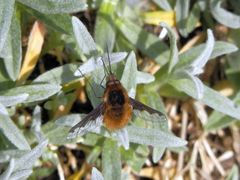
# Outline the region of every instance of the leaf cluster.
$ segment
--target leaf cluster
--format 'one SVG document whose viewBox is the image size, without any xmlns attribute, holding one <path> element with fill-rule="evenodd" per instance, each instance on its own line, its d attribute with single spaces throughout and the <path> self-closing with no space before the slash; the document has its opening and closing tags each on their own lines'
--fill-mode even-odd
<svg viewBox="0 0 240 180">
<path fill-rule="evenodd" d="M 235 0 L 229 1 L 233 11 L 226 10 L 223 6 L 229 6 L 218 0 L 203 1 L 155 0 L 150 4 L 157 8 L 156 12 L 144 11 L 139 2 L 136 7 L 129 1 L 109 0 L 96 1 L 74 0 L 69 1 L 61 0 L 11 0 L 0 2 L 0 163 L 4 165 L 0 170 L 0 179 L 17 179 L 42 177 L 50 175 L 56 168 L 62 174 L 61 162 L 56 149 L 69 144 L 82 143 L 75 149 L 87 150 L 86 162 L 100 168 L 103 175 L 94 168 L 92 174 L 93 179 L 115 179 L 128 178 L 129 174 L 125 174 L 121 171 L 123 162 L 132 168 L 133 172 L 139 172 L 151 153 L 153 163 L 157 163 L 162 157 L 166 150 L 181 153 L 187 150 L 187 140 L 177 137 L 170 129 L 166 118 L 142 112 L 134 112 L 133 120 L 126 128 L 127 136 L 110 133 L 103 127 L 91 131 L 86 135 L 73 139 L 66 139 L 69 129 L 84 117 L 84 110 L 79 113 L 73 112 L 74 102 L 78 101 L 80 92 L 89 98 L 92 106 L 96 107 L 101 100 L 95 96 L 101 96 L 103 92 L 101 85 L 104 75 L 104 70 L 101 59 L 107 62 L 109 52 L 112 68 L 116 75 L 128 92 L 130 97 L 134 97 L 146 104 L 166 114 L 162 98 L 174 98 L 180 101 L 185 101 L 192 99 L 212 108 L 207 122 L 202 125 L 204 133 L 215 131 L 221 128 L 229 126 L 240 119 L 239 92 L 239 30 L 240 24 L 239 5 Z M 225 97 L 198 76 L 203 73 L 205 65 L 223 58 L 227 63 L 225 74 L 234 87 L 230 97 Z M 206 37 L 206 41 L 202 41 L 195 46 L 182 50 L 173 27 L 178 30 L 180 38 L 187 38 L 195 31 L 197 26 L 201 26 Z M 218 22 L 229 29 L 228 39 L 231 43 L 218 38 L 212 30 Z M 161 28 L 162 32 L 159 37 L 143 28 L 143 24 L 154 24 Z M 155 71 L 141 69 L 141 61 L 150 62 L 160 68 Z M 46 54 L 51 54 L 56 57 L 58 66 L 48 68 Z M 27 49 L 24 47 L 23 40 L 29 32 L 29 25 L 36 20 L 31 31 Z M 32 168 L 43 167 L 46 162 L 52 162 L 51 168 L 42 170 Z M 234 165 L 229 177 L 235 177 L 238 172 Z M 165 14 L 167 18 L 163 24 L 159 21 Z M 162 38 L 167 34 L 169 41 L 168 45 Z M 82 78 L 78 72 L 85 74 L 85 85 Z M 92 16 L 87 19 L 85 12 Z M 95 24 L 91 23 L 91 18 L 95 20 Z M 48 116 L 43 116 L 42 112 L 46 112 Z M 89 23 L 83 23 L 86 18 Z M 86 84 L 86 94 L 83 92 Z M 41 155 L 41 160 L 35 163 Z M 84 102 L 84 97 L 79 100 Z M 79 67 L 80 63 L 85 63 Z"/>
</svg>

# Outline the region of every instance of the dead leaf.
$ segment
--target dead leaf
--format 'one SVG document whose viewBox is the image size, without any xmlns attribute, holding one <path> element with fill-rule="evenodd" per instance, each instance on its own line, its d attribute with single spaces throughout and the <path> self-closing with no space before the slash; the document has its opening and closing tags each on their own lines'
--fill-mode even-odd
<svg viewBox="0 0 240 180">
<path fill-rule="evenodd" d="M 18 84 L 26 80 L 33 70 L 36 65 L 40 55 L 44 41 L 44 38 L 46 34 L 46 29 L 44 25 L 44 24 L 39 21 L 36 21 L 34 24 L 29 37 L 27 50 L 26 53 L 23 63 L 18 79 Z"/>
</svg>

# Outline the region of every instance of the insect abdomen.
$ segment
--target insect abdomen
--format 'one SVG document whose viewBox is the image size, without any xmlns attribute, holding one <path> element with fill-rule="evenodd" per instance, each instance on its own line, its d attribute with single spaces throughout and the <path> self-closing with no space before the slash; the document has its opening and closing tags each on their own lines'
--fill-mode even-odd
<svg viewBox="0 0 240 180">
<path fill-rule="evenodd" d="M 129 104 L 127 103 L 123 105 L 122 108 L 117 109 L 113 107 L 109 107 L 107 110 L 106 108 L 103 119 L 105 125 L 109 130 L 113 130 L 120 129 L 127 125 L 132 116 L 132 106 Z"/>
</svg>

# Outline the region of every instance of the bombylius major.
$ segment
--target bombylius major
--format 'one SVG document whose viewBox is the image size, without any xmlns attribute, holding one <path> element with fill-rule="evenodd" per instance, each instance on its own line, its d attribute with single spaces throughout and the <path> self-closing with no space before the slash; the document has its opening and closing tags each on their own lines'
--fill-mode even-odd
<svg viewBox="0 0 240 180">
<path fill-rule="evenodd" d="M 85 134 L 81 132 L 83 132 L 86 128 L 95 124 L 98 124 L 99 120 L 103 122 L 106 128 L 111 131 L 117 130 L 122 128 L 126 126 L 130 120 L 132 116 L 133 110 L 146 111 L 151 114 L 157 113 L 160 117 L 165 116 L 164 114 L 128 96 L 127 90 L 123 87 L 121 83 L 112 72 L 111 70 L 109 54 L 108 53 L 109 68 L 108 70 L 102 59 L 103 66 L 107 74 L 106 85 L 103 96 L 103 102 L 101 103 L 87 115 L 78 123 L 70 129 L 68 138 L 73 138 L 80 134 Z"/>
</svg>

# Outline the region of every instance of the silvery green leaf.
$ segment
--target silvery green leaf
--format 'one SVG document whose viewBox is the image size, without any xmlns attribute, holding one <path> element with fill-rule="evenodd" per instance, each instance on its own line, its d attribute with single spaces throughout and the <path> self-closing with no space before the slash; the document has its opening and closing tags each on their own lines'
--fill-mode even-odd
<svg viewBox="0 0 240 180">
<path fill-rule="evenodd" d="M 43 140 L 43 135 L 41 129 L 41 110 L 40 106 L 36 106 L 33 113 L 33 122 L 32 120 L 31 130 L 35 135 L 39 143 L 40 141 L 41 143 L 42 138 Z"/>
<path fill-rule="evenodd" d="M 201 11 L 202 11 L 206 10 L 208 3 L 209 2 L 203 1 L 199 1 L 197 2 L 199 6 Z"/>
<path fill-rule="evenodd" d="M 8 116 L 8 112 L 6 108 L 4 107 L 2 103 L 0 103 L 0 114 L 2 114 Z"/>
<path fill-rule="evenodd" d="M 186 27 L 187 23 L 187 19 L 189 15 L 190 0 L 177 0 L 176 3 L 176 17 L 177 25 L 182 36 L 186 37 L 188 35 L 187 28 L 186 30 L 187 26 Z"/>
<path fill-rule="evenodd" d="M 9 180 L 10 177 L 14 169 L 15 164 L 15 160 L 13 159 L 11 159 L 7 168 L 0 176 L 0 179 L 3 180 Z"/>
<path fill-rule="evenodd" d="M 159 129 L 162 131 L 166 132 L 170 132 L 170 130 L 168 128 L 168 123 L 166 117 L 167 116 L 161 116 L 161 117 L 149 114 L 145 111 L 142 112 L 138 111 L 138 115 L 137 117 L 144 120 L 144 121 L 147 125 L 148 128 L 155 129 Z M 157 92 L 148 92 L 143 96 L 142 95 L 141 100 L 148 105 L 153 108 L 157 110 L 161 110 L 163 113 L 164 105 Z M 167 147 L 153 147 L 153 149 L 152 158 L 154 162 L 158 162 L 161 158 L 166 148 Z M 136 114 L 136 112 L 133 113 Z"/>
<path fill-rule="evenodd" d="M 227 177 L 226 176 L 226 180 L 239 180 L 239 169 L 238 165 L 234 164 L 231 169 Z"/>
<path fill-rule="evenodd" d="M 20 70 L 22 58 L 22 53 L 21 36 L 21 32 L 19 20 L 16 15 L 16 12 L 12 18 L 12 20 L 10 28 L 7 39 L 6 39 L 4 47 L 2 51 L 4 51 L 1 53 L 5 54 L 3 58 L 4 58 L 4 62 L 5 68 L 11 80 L 15 81 L 18 77 Z"/>
<path fill-rule="evenodd" d="M 201 53 L 202 53 L 206 46 L 206 44 L 203 44 L 199 45 L 190 49 L 187 51 L 179 55 L 179 62 L 176 66 L 176 69 L 182 69 L 188 66 L 198 57 L 199 57 Z M 234 45 L 227 42 L 220 41 L 216 41 L 214 44 L 214 48 L 209 59 L 212 59 L 222 55 L 227 54 L 234 52 L 238 50 L 237 46 Z"/>
<path fill-rule="evenodd" d="M 3 91 L 0 92 L 0 95 L 5 96 L 13 96 L 25 93 L 29 94 L 28 98 L 23 102 L 26 103 L 27 103 L 39 101 L 46 99 L 51 96 L 55 94 L 60 91 L 61 87 L 62 86 L 51 84 L 37 84 L 33 85 L 28 85 L 17 87 Z"/>
<path fill-rule="evenodd" d="M 201 99 L 203 96 L 204 92 L 203 84 L 200 80 L 200 79 L 195 76 L 196 75 L 200 74 L 203 72 L 203 68 L 209 59 L 212 53 L 212 51 L 214 47 L 214 39 L 212 31 L 209 28 L 207 31 L 208 37 L 208 41 L 207 39 L 206 45 L 204 49 L 201 53 L 190 65 L 190 66 L 185 67 L 185 70 L 180 69 L 176 69 L 175 74 L 175 79 L 179 79 L 180 78 L 179 75 L 181 75 L 185 76 L 185 78 L 189 79 L 193 82 L 195 86 L 194 97 L 198 98 L 196 99 Z"/>
<path fill-rule="evenodd" d="M 191 11 L 188 17 L 186 27 L 187 25 L 187 32 L 189 32 L 189 33 L 193 31 L 197 26 L 197 23 L 201 20 L 199 20 L 201 16 L 200 15 L 201 11 L 200 4 L 199 6 L 200 2 L 198 0 L 193 6 Z"/>
<path fill-rule="evenodd" d="M 232 13 L 231 12 L 224 9 L 221 6 L 222 1 L 216 0 L 211 0 L 210 2 L 210 6 L 211 12 L 213 16 L 216 20 L 224 25 L 231 28 L 240 28 L 240 16 Z"/>
<path fill-rule="evenodd" d="M 118 6 L 118 1 L 120 0 L 110 0 L 112 1 L 107 0 L 103 0 L 98 10 L 98 12 L 95 25 L 94 37 L 96 41 L 97 44 L 103 49 L 105 49 L 107 44 L 108 51 L 111 52 L 112 52 L 114 46 L 116 33 L 117 32 L 115 27 L 113 23 L 114 16 L 117 8 Z"/>
<path fill-rule="evenodd" d="M 240 119 L 240 113 L 239 115 L 240 107 L 238 106 L 231 100 L 226 97 L 225 97 L 216 91 L 204 85 L 204 94 L 202 99 L 200 101 L 209 106 L 217 111 L 221 112 L 237 119 Z M 187 79 L 178 79 L 174 80 L 170 80 L 169 83 L 174 87 L 180 91 L 184 92 L 190 96 L 194 98 L 197 98 L 195 94 L 195 86 L 193 82 L 191 80 Z M 223 105 L 224 103 L 224 107 Z"/>
<path fill-rule="evenodd" d="M 167 0 L 153 0 L 157 5 L 166 11 L 171 11 L 172 9 L 172 8 Z"/>
<path fill-rule="evenodd" d="M 212 32 L 209 28 L 207 31 L 208 39 L 206 43 L 206 45 L 204 49 L 198 57 L 193 61 L 189 70 L 190 73 L 194 75 L 198 75 L 198 74 L 202 73 L 203 70 L 202 70 L 205 65 L 209 59 L 211 55 L 212 51 L 214 47 L 214 37 Z"/>
<path fill-rule="evenodd" d="M 204 130 L 209 131 L 214 131 L 221 128 L 221 129 L 226 127 L 230 125 L 231 124 L 237 120 L 233 118 L 225 115 L 224 114 L 217 111 L 214 111 L 209 117 L 207 122 L 204 126 Z"/>
<path fill-rule="evenodd" d="M 137 144 L 149 145 L 155 147 L 174 147 L 183 146 L 187 144 L 188 143 L 184 140 L 180 138 L 179 138 L 172 134 L 167 132 L 164 132 L 158 129 L 150 129 L 142 128 L 135 126 L 128 126 L 127 128 L 130 142 L 139 143 Z"/>
<path fill-rule="evenodd" d="M 37 159 L 41 156 L 43 152 L 45 147 L 47 146 L 48 142 L 48 140 L 43 140 L 45 141 L 40 142 L 37 146 L 32 149 L 32 150 L 25 154 L 21 157 L 17 159 L 15 159 L 15 162 L 14 171 L 18 171 L 22 170 L 31 169 Z M 24 167 L 23 165 L 24 163 Z"/>
<path fill-rule="evenodd" d="M 71 143 L 75 143 L 78 142 L 79 139 L 83 139 L 81 137 L 73 139 L 67 139 L 68 134 L 70 129 L 70 127 L 65 127 L 56 125 L 54 122 L 48 122 L 42 126 L 42 131 L 44 135 L 49 141 L 49 143 L 58 145 L 62 145 Z M 73 126 L 73 125 L 74 124 L 70 125 Z"/>
<path fill-rule="evenodd" d="M 17 127 L 9 117 L 10 116 L 8 116 L 1 114 L 0 115 L 0 128 L 3 133 L 11 142 L 14 145 L 18 148 L 22 150 L 29 150 L 30 148 L 30 147 L 27 141 L 23 135 Z"/>
<path fill-rule="evenodd" d="M 10 157 L 9 155 L 4 155 L 0 154 L 0 163 L 1 163 L 9 161 Z"/>
<path fill-rule="evenodd" d="M 42 155 L 43 151 L 43 150 L 47 145 L 47 140 L 40 142 L 35 148 L 29 151 L 24 153 L 21 157 L 15 157 L 15 159 L 11 159 L 10 163 L 7 169 L 0 177 L 0 179 L 12 180 L 21 179 L 26 179 L 32 172 L 32 167 L 37 159 Z M 18 153 L 17 150 L 16 153 Z"/>
<path fill-rule="evenodd" d="M 14 159 L 19 158 L 31 150 L 23 150 L 15 149 L 13 150 L 6 150 L 0 151 L 0 163 L 9 161 L 10 157 Z"/>
<path fill-rule="evenodd" d="M 126 151 L 127 150 L 129 149 L 129 138 L 128 133 L 126 129 L 127 128 L 123 128 L 119 130 L 118 130 L 115 132 L 113 133 L 116 134 L 116 137 L 118 141 L 119 145 L 122 145 Z"/>
<path fill-rule="evenodd" d="M 92 146 L 93 149 L 91 151 L 88 155 L 87 159 L 86 157 L 86 162 L 90 164 L 92 164 L 97 161 L 101 153 L 102 149 L 102 147 L 97 145 L 99 144 L 98 143 L 102 137 L 95 134 L 87 134 L 85 139 L 84 140 L 83 144 L 88 146 Z"/>
<path fill-rule="evenodd" d="M 160 27 L 161 26 L 167 29 L 168 34 L 170 39 L 170 55 L 169 60 L 168 73 L 170 73 L 175 65 L 177 64 L 178 60 L 178 54 L 177 43 L 176 36 L 172 29 L 165 23 L 160 23 Z"/>
<path fill-rule="evenodd" d="M 154 147 L 153 150 L 153 154 L 152 158 L 154 163 L 156 163 L 160 160 L 164 153 L 166 149 L 165 147 Z"/>
<path fill-rule="evenodd" d="M 139 84 L 147 84 L 152 82 L 156 79 L 155 78 L 154 76 L 150 74 L 145 72 L 137 71 L 136 79 L 136 83 Z"/>
<path fill-rule="evenodd" d="M 60 126 L 64 126 L 71 127 L 76 124 L 80 122 L 82 119 L 82 115 L 78 114 L 69 114 L 71 115 L 66 115 L 59 118 L 55 121 L 55 125 L 56 124 Z"/>
<path fill-rule="evenodd" d="M 161 128 L 162 129 L 168 129 L 166 116 L 162 115 L 162 116 L 157 115 L 159 114 L 153 113 L 155 114 L 150 114 L 146 111 L 133 110 L 133 112 L 135 116 L 147 121 L 151 121 L 149 122 L 153 123 L 157 122 Z"/>
<path fill-rule="evenodd" d="M 125 180 L 130 179 L 130 172 L 127 172 L 125 171 L 121 173 L 121 180 Z"/>
<path fill-rule="evenodd" d="M 104 180 L 102 173 L 98 171 L 94 166 L 92 169 L 92 176 L 91 180 Z"/>
<path fill-rule="evenodd" d="M 121 162 L 119 149 L 117 145 L 117 142 L 110 139 L 105 139 L 102 152 L 102 169 L 104 177 L 105 180 L 121 180 Z"/>
<path fill-rule="evenodd" d="M 3 48 L 6 40 L 8 36 L 9 31 L 11 23 L 12 16 L 14 11 L 14 6 L 15 0 L 11 0 L 7 1 L 0 1 L 0 28 L 0 55 L 1 53 Z"/>
<path fill-rule="evenodd" d="M 185 77 L 189 79 L 194 83 L 195 87 L 195 97 L 198 99 L 202 99 L 204 93 L 204 89 L 202 81 L 197 77 L 193 75 L 187 71 L 184 71 L 180 73 L 185 74 Z M 180 74 L 178 72 L 175 77 Z"/>
<path fill-rule="evenodd" d="M 24 11 L 25 11 L 33 16 L 37 19 L 44 23 L 47 27 L 52 27 L 50 28 L 58 32 L 72 36 L 73 35 L 73 31 L 71 23 L 71 18 L 70 14 L 48 14 L 42 13 L 38 11 L 31 8 L 28 8 L 24 7 Z M 51 42 L 52 46 L 55 46 L 55 42 Z M 49 38 L 49 41 L 51 41 L 51 38 Z M 45 45 L 47 46 L 46 43 Z M 54 38 L 55 40 L 55 37 Z"/>
<path fill-rule="evenodd" d="M 34 81 L 34 83 L 39 83 L 39 82 L 43 83 L 60 84 L 64 84 L 71 81 L 76 79 L 77 78 L 73 75 L 79 65 L 75 64 L 67 64 L 59 67 L 57 67 L 38 76 Z"/>
<path fill-rule="evenodd" d="M 128 92 L 131 90 L 131 95 L 129 94 L 130 97 L 135 97 L 136 92 L 136 88 L 137 82 L 136 83 L 137 69 L 137 65 L 135 53 L 132 50 L 128 57 L 126 61 L 125 67 L 122 75 L 121 82 L 122 84 Z"/>
<path fill-rule="evenodd" d="M 28 169 L 26 169 L 18 171 L 14 171 L 15 161 L 14 159 L 11 159 L 9 165 L 5 171 L 0 175 L 0 179 L 3 180 L 11 180 L 26 179 L 32 172 L 32 170 Z"/>
<path fill-rule="evenodd" d="M 46 0 L 42 1 L 34 0 L 17 0 L 20 2 L 25 5 L 30 7 L 45 14 L 49 14 L 66 13 L 72 13 L 82 11 L 87 9 L 87 5 L 85 0 L 73 0 L 69 1 L 63 0 Z"/>
<path fill-rule="evenodd" d="M 13 96 L 0 96 L 0 103 L 4 105 L 6 107 L 13 106 L 23 102 L 29 97 L 29 94 L 25 93 L 21 94 L 20 94 Z"/>
<path fill-rule="evenodd" d="M 77 41 L 79 47 L 84 54 L 91 55 L 95 55 L 97 51 L 97 48 L 95 43 L 92 37 L 85 26 L 78 18 L 73 16 L 72 18 L 72 22 L 74 34 Z"/>
<path fill-rule="evenodd" d="M 131 166 L 131 167 L 134 172 L 139 172 L 141 171 L 143 167 L 146 162 L 147 157 L 141 156 L 133 156 L 130 162 L 127 163 Z"/>
<path fill-rule="evenodd" d="M 122 33 L 126 39 L 142 52 L 144 54 L 152 58 L 158 63 L 161 65 L 163 65 L 166 63 L 169 56 L 169 48 L 156 36 L 151 33 L 149 33 L 143 29 L 143 28 L 127 19 L 122 19 L 118 18 L 120 19 L 116 19 L 115 23 L 117 27 Z"/>
<path fill-rule="evenodd" d="M 204 90 L 203 83 L 202 82 L 198 77 L 190 76 L 195 85 L 197 92 L 197 99 L 202 99 L 203 98 Z"/>
<path fill-rule="evenodd" d="M 20 179 L 18 180 L 26 179 L 28 179 L 26 178 L 32 174 L 32 170 L 30 169 L 25 169 L 27 170 L 23 170 L 17 171 L 11 174 L 11 175 L 9 179 L 10 180 L 17 180 Z"/>
<path fill-rule="evenodd" d="M 213 131 L 220 128 L 223 128 L 230 125 L 232 123 L 236 121 L 237 120 L 233 118 L 225 115 L 225 114 L 215 111 L 213 112 L 212 112 L 208 119 L 207 123 L 204 125 L 204 129 L 208 131 Z M 237 105 L 239 106 L 240 104 L 240 93 L 239 91 L 235 97 L 234 96 L 233 102 Z"/>
<path fill-rule="evenodd" d="M 74 75 L 77 76 L 82 76 L 82 74 L 86 74 L 91 72 L 103 66 L 102 59 L 106 65 L 107 63 L 108 65 L 108 55 L 106 54 L 102 55 L 104 56 L 100 56 L 96 58 L 92 57 L 86 62 L 78 68 L 79 69 L 75 71 Z M 114 64 L 123 60 L 127 55 L 127 53 L 125 52 L 119 52 L 117 53 L 113 53 L 109 54 L 110 59 L 110 63 L 113 64 Z"/>
</svg>

